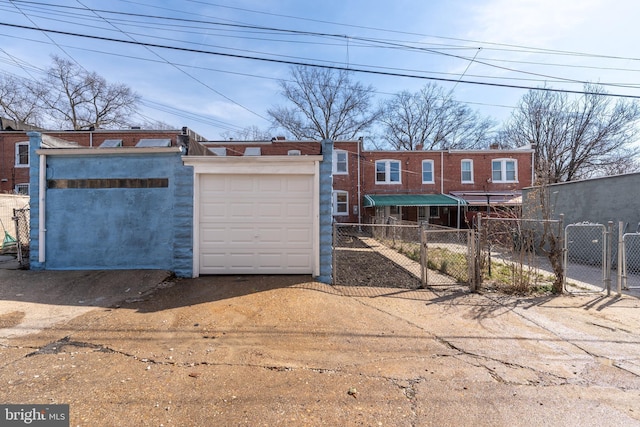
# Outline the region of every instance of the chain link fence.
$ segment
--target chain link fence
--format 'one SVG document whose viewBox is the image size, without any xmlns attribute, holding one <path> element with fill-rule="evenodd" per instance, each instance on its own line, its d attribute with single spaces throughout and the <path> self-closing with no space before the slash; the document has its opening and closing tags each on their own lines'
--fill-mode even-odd
<svg viewBox="0 0 640 427">
<path fill-rule="evenodd" d="M 416 289 L 422 286 L 420 259 L 421 248 L 420 241 L 420 225 L 366 224 L 334 224 L 333 279 L 334 284 L 346 286 L 362 286 Z"/>
<path fill-rule="evenodd" d="M 437 286 L 469 285 L 474 276 L 472 250 L 469 246 L 473 241 L 471 230 L 447 229 L 420 224 L 399 221 L 389 218 L 382 224 L 334 224 L 334 243 L 333 276 L 334 284 L 346 286 L 390 287 L 410 289 Z"/>
<path fill-rule="evenodd" d="M 475 279 L 474 270 L 475 241 L 473 230 L 433 228 L 424 229 L 422 240 L 424 244 L 423 261 L 424 270 L 423 277 L 425 286 L 440 286 L 471 285 Z"/>
<path fill-rule="evenodd" d="M 627 229 L 620 223 L 616 228 L 611 221 L 608 225 L 585 223 L 570 224 L 564 227 L 563 220 L 549 220 L 510 218 L 478 217 L 476 230 L 454 229 L 395 220 L 388 218 L 377 224 L 334 224 L 333 278 L 335 285 L 385 287 L 412 289 L 443 286 L 464 286 L 474 290 L 494 290 L 522 294 L 554 292 L 584 293 L 609 291 L 613 288 L 612 271 L 617 273 L 617 289 L 640 289 L 640 229 L 635 233 L 623 233 Z"/>
<path fill-rule="evenodd" d="M 25 208 L 13 210 L 13 219 L 15 223 L 17 248 L 17 259 L 22 268 L 29 268 L 30 234 L 30 207 L 25 207 Z"/>
<path fill-rule="evenodd" d="M 477 222 L 478 242 L 477 261 L 478 265 L 480 288 L 487 290 L 497 290 L 516 293 L 545 292 L 561 288 L 563 279 L 562 256 L 562 220 L 547 220 L 489 217 L 479 217 Z"/>
<path fill-rule="evenodd" d="M 565 267 L 565 289 L 571 293 L 581 293 L 600 292 L 610 288 L 610 276 L 606 275 L 611 258 L 611 242 L 610 235 L 612 231 L 602 224 L 584 222 L 582 223 L 570 224 L 565 227 L 564 263 Z"/>
</svg>

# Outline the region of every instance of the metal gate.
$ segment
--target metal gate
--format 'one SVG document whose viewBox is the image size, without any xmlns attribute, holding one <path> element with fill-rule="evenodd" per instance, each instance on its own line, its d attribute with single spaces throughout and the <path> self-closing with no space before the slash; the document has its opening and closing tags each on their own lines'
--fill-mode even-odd
<svg viewBox="0 0 640 427">
<path fill-rule="evenodd" d="M 607 291 L 611 291 L 611 284 L 612 222 L 607 225 L 585 222 L 567 225 L 565 229 L 564 250 L 564 264 L 565 268 L 564 283 L 565 290 L 570 293 L 589 293 Z"/>
<path fill-rule="evenodd" d="M 473 230 L 453 229 L 425 229 L 422 234 L 423 249 L 422 272 L 423 286 L 450 286 L 457 285 L 474 286 L 475 276 L 475 240 Z"/>
<path fill-rule="evenodd" d="M 335 223 L 334 227 L 333 244 L 333 281 L 334 285 L 352 286 L 389 287 L 411 289 L 438 286 L 471 285 L 475 277 L 474 270 L 474 240 L 472 230 L 449 229 L 432 229 L 427 225 L 401 223 L 377 224 L 345 224 Z"/>
<path fill-rule="evenodd" d="M 621 262 L 621 268 L 622 288 L 627 290 L 632 289 L 640 289 L 640 231 L 634 233 L 626 233 L 622 235 Z M 640 229 L 640 223 L 638 227 Z"/>
</svg>

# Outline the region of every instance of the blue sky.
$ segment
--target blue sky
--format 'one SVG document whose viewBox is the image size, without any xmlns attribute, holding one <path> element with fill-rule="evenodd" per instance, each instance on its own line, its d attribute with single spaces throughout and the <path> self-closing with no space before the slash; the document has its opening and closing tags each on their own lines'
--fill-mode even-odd
<svg viewBox="0 0 640 427">
<path fill-rule="evenodd" d="M 632 0 L 528 0 L 378 1 L 352 0 L 313 2 L 308 1 L 200 0 L 165 1 L 141 0 L 61 0 L 15 1 L 0 0 L 0 25 L 0 42 L 0 73 L 34 78 L 50 64 L 50 54 L 67 57 L 114 83 L 126 83 L 144 98 L 140 119 L 160 120 L 177 128 L 187 126 L 210 139 L 219 139 L 222 133 L 251 126 L 268 130 L 267 108 L 287 102 L 278 95 L 278 80 L 290 76 L 287 64 L 152 47 L 11 27 L 15 25 L 149 44 L 259 58 L 346 67 L 414 76 L 402 77 L 355 72 L 354 79 L 375 86 L 377 102 L 403 90 L 416 91 L 432 80 L 452 92 L 455 98 L 499 122 L 505 120 L 526 90 L 495 85 L 534 87 L 545 85 L 558 89 L 581 90 L 583 81 L 602 83 L 606 92 L 640 97 L 639 2 Z M 482 85 L 457 82 L 458 79 L 486 83 Z M 425 78 L 453 80 L 449 83 Z"/>
</svg>

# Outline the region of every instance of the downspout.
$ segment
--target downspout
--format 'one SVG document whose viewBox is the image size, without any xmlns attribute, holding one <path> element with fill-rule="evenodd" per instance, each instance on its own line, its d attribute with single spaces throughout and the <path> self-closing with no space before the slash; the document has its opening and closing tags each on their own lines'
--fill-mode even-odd
<svg viewBox="0 0 640 427">
<path fill-rule="evenodd" d="M 39 262 L 44 264 L 45 260 L 46 240 L 45 241 L 46 234 L 45 221 L 46 217 L 45 213 L 46 207 L 46 154 L 40 154 L 39 163 L 39 236 Z"/>
<path fill-rule="evenodd" d="M 534 186 L 535 180 L 535 160 L 537 149 L 536 145 L 532 143 L 532 147 L 533 151 L 531 157 L 531 181 L 530 186 Z"/>
<path fill-rule="evenodd" d="M 441 151 L 441 162 L 440 166 L 441 174 L 440 180 L 441 186 L 441 194 L 444 194 L 444 168 L 443 159 L 444 151 Z"/>
</svg>

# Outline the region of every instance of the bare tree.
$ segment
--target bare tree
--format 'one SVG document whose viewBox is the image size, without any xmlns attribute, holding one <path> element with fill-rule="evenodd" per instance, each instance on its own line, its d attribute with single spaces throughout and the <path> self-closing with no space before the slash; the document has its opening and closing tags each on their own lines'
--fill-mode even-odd
<svg viewBox="0 0 640 427">
<path fill-rule="evenodd" d="M 240 130 L 232 131 L 226 131 L 221 134 L 222 138 L 226 140 L 254 141 L 263 141 L 270 140 L 272 137 L 269 131 L 265 130 L 262 130 L 256 126 L 252 125 L 244 128 Z"/>
<path fill-rule="evenodd" d="M 333 140 L 352 139 L 372 125 L 379 115 L 377 111 L 371 111 L 371 100 L 374 88 L 351 80 L 351 74 L 347 71 L 298 66 L 291 69 L 292 82 L 280 81 L 281 93 L 294 107 L 277 106 L 267 110 L 275 125 L 283 128 L 298 139 L 328 139 Z"/>
<path fill-rule="evenodd" d="M 43 112 L 38 102 L 39 97 L 43 94 L 39 90 L 39 86 L 30 83 L 26 80 L 7 75 L 5 76 L 0 76 L 0 114 L 14 121 L 36 126 L 40 126 L 42 123 Z"/>
<path fill-rule="evenodd" d="M 609 172 L 618 172 L 637 165 L 632 159 L 639 151 L 630 145 L 637 140 L 639 133 L 637 125 L 640 118 L 640 109 L 636 101 L 619 100 L 614 104 L 602 89 L 591 85 L 586 85 L 584 94 L 573 100 L 564 93 L 550 91 L 532 90 L 525 95 L 498 137 L 502 144 L 509 146 L 520 146 L 528 144 L 535 148 L 537 177 L 541 185 L 587 178 Z"/>
<path fill-rule="evenodd" d="M 130 122 L 130 117 L 137 109 L 140 97 L 124 84 L 108 84 L 105 79 L 94 72 L 88 72 L 73 62 L 54 56 L 52 65 L 47 72 L 46 77 L 40 84 L 42 96 L 40 100 L 43 107 L 52 118 L 60 127 L 70 127 L 76 130 L 95 128 L 95 129 L 127 126 Z"/>
<path fill-rule="evenodd" d="M 490 131 L 494 125 L 493 121 L 487 118 L 482 118 L 470 108 L 464 104 L 454 100 L 450 93 L 446 93 L 440 86 L 433 84 L 428 84 L 418 92 L 412 93 L 405 91 L 399 93 L 383 103 L 383 112 L 381 119 L 384 126 L 384 133 L 383 137 L 392 148 L 398 150 L 436 149 L 463 148 L 479 148 L 488 145 Z"/>
</svg>

